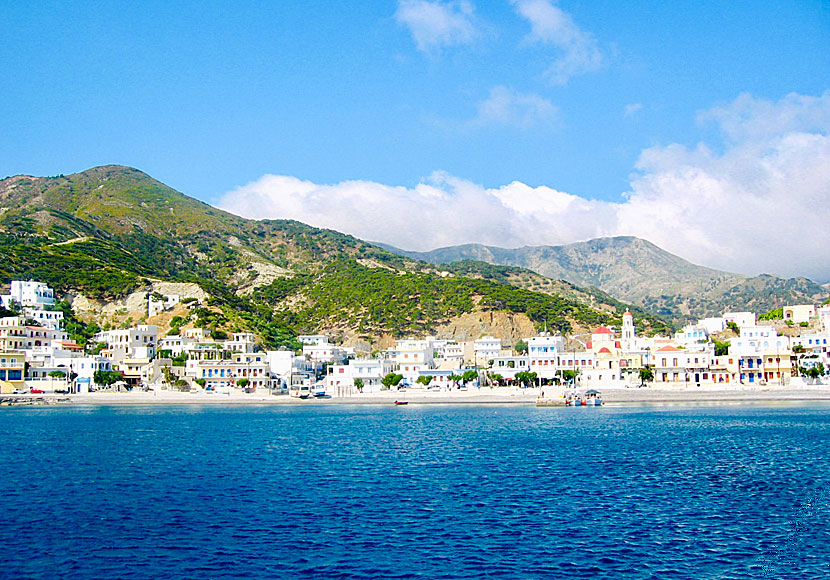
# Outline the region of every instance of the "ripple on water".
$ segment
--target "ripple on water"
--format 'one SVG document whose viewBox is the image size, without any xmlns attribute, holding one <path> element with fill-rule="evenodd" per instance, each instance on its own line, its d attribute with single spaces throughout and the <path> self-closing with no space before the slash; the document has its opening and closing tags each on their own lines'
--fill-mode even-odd
<svg viewBox="0 0 830 580">
<path fill-rule="evenodd" d="M 567 409 L 446 407 L 413 409 L 404 414 L 387 408 L 181 409 L 16 410 L 4 412 L 0 426 L 0 482 L 5 494 L 0 506 L 0 541 L 4 547 L 3 577 L 50 578 L 429 578 L 830 578 L 830 506 L 828 498 L 830 407 L 805 407 L 605 408 L 576 414 Z"/>
</svg>

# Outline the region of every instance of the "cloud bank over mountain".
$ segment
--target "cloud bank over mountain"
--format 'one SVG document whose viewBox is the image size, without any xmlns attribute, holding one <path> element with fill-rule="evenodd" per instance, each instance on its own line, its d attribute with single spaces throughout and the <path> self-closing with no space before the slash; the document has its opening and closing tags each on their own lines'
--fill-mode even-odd
<svg viewBox="0 0 830 580">
<path fill-rule="evenodd" d="M 518 181 L 492 189 L 443 172 L 435 172 L 411 189 L 368 181 L 348 181 L 330 185 L 313 183 L 289 176 L 266 175 L 221 197 L 219 207 L 249 218 L 288 218 L 413 250 L 428 250 L 443 246 L 475 242 L 506 247 L 570 243 L 603 236 L 630 235 L 641 237 L 696 263 L 746 274 L 771 273 L 787 276 L 804 275 L 822 282 L 830 279 L 826 248 L 830 245 L 830 91 L 818 96 L 791 94 L 776 102 L 745 94 L 730 102 L 700 113 L 698 120 L 702 125 L 715 124 L 723 142 L 689 147 L 677 143 L 642 150 L 627 190 L 616 203 L 583 198 L 545 186 L 530 186 Z"/>
</svg>

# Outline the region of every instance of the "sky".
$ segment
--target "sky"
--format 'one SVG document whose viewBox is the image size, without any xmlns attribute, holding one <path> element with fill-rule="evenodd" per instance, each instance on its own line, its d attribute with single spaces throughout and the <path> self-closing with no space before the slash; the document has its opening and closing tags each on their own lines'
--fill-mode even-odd
<svg viewBox="0 0 830 580">
<path fill-rule="evenodd" d="M 723 1 L 417 0 L 350 2 L 107 2 L 35 2 L 0 0 L 0 176 L 68 174 L 110 162 L 136 167 L 185 194 L 250 218 L 290 218 L 416 251 L 469 242 L 508 247 L 567 243 L 605 236 L 634 234 L 698 264 L 752 275 L 762 273 L 830 279 L 830 1 Z"/>
</svg>

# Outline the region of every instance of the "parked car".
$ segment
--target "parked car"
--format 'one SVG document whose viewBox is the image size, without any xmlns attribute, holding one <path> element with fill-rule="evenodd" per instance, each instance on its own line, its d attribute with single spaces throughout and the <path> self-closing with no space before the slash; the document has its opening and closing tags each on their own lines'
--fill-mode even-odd
<svg viewBox="0 0 830 580">
<path fill-rule="evenodd" d="M 17 388 L 16 387 L 13 391 L 13 394 L 24 394 L 25 392 L 24 390 Z"/>
<path fill-rule="evenodd" d="M 55 389 L 54 393 L 57 394 L 68 394 L 70 390 L 66 389 Z"/>
<path fill-rule="evenodd" d="M 32 394 L 44 394 L 45 392 L 44 390 L 40 389 L 36 389 L 32 388 L 29 392 Z"/>
</svg>

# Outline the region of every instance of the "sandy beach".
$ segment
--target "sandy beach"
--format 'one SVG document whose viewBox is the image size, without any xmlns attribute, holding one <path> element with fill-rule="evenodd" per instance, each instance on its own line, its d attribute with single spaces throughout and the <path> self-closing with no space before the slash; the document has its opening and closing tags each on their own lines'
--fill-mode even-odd
<svg viewBox="0 0 830 580">
<path fill-rule="evenodd" d="M 29 395 L 5 396 L 2 401 L 13 404 L 84 405 L 102 406 L 117 405 L 291 405 L 309 406 L 332 405 L 393 405 L 397 400 L 411 405 L 448 404 L 501 405 L 536 405 L 540 393 L 539 389 L 521 389 L 510 387 L 450 391 L 434 391 L 414 390 L 359 394 L 343 397 L 299 399 L 286 395 L 271 395 L 267 393 L 185 393 L 162 391 L 138 392 L 99 392 L 75 395 L 42 395 L 34 397 Z M 633 388 L 600 388 L 605 405 L 692 403 L 708 403 L 830 401 L 830 385 L 766 386 L 736 386 L 726 388 L 710 386 L 705 387 L 677 386 Z M 543 390 L 545 399 L 554 402 L 561 398 L 565 390 L 546 386 Z"/>
</svg>

